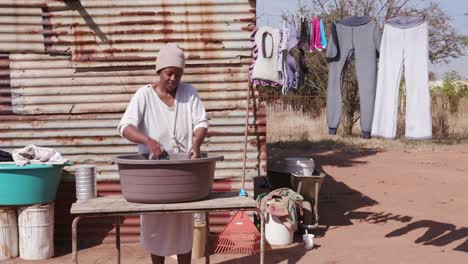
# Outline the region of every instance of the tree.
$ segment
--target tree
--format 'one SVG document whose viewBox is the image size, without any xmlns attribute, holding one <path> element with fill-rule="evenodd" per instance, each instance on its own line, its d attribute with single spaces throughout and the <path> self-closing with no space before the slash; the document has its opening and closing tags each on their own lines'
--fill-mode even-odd
<svg viewBox="0 0 468 264">
<path fill-rule="evenodd" d="M 425 0 L 425 5 L 421 6 L 420 1 L 412 0 L 310 0 L 309 4 L 305 5 L 299 2 L 300 6 L 296 13 L 284 15 L 290 19 L 295 19 L 297 22 L 301 16 L 313 17 L 314 16 L 320 16 L 323 18 L 327 28 L 329 28 L 332 22 L 343 18 L 347 16 L 358 16 L 367 15 L 375 18 L 382 27 L 386 19 L 400 15 L 412 15 L 416 14 L 425 16 L 429 26 L 429 58 L 432 63 L 447 62 L 451 59 L 460 57 L 465 55 L 467 45 L 468 45 L 467 37 L 460 34 L 450 25 L 450 18 L 446 12 L 441 9 L 439 5 L 429 0 Z M 328 73 L 328 68 L 324 53 L 307 53 L 306 63 L 311 67 L 306 78 L 306 85 L 304 92 L 309 93 L 313 91 L 319 94 L 322 98 L 326 97 Z M 348 91 L 343 91 L 343 127 L 345 128 L 344 135 L 351 135 L 352 129 L 354 124 L 359 118 L 359 101 L 357 95 L 357 86 L 356 75 L 345 72 L 344 89 L 351 89 Z M 353 71 L 355 70 L 348 66 L 347 71 Z"/>
</svg>

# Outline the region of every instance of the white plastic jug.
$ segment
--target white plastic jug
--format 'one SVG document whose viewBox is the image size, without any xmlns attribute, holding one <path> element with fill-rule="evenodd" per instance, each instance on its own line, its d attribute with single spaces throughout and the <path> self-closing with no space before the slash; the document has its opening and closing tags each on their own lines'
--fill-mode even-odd
<svg viewBox="0 0 468 264">
<path fill-rule="evenodd" d="M 288 229 L 285 225 L 284 226 L 278 217 L 270 214 L 268 214 L 265 226 L 265 237 L 267 241 L 270 245 L 276 245 L 280 246 L 289 245 L 293 242 L 293 231 Z"/>
<path fill-rule="evenodd" d="M 314 240 L 314 236 L 313 234 L 309 234 L 307 233 L 303 235 L 304 247 L 304 248 L 308 250 L 313 248 L 314 244 L 313 238 Z"/>
</svg>

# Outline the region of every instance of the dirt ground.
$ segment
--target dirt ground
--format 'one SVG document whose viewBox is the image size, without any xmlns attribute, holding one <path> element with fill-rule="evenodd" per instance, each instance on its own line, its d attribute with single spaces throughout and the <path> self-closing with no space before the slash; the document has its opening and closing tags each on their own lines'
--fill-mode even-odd
<svg viewBox="0 0 468 264">
<path fill-rule="evenodd" d="M 276 248 L 267 253 L 266 263 L 322 263 L 326 264 L 345 263 L 446 263 L 455 264 L 468 263 L 468 144 L 461 145 L 387 150 L 372 149 L 356 150 L 329 150 L 311 147 L 300 151 L 282 150 L 283 155 L 305 155 L 315 158 L 317 164 L 327 175 L 321 193 L 319 207 L 321 228 L 316 231 L 315 247 L 307 252 L 299 242 L 284 248 Z M 79 257 L 80 263 L 115 263 L 115 254 L 113 245 L 107 244 L 81 250 Z M 124 244 L 122 248 L 122 263 L 150 263 L 150 259 L 138 244 Z M 211 259 L 213 263 L 233 264 L 238 263 L 258 263 L 259 255 L 245 256 L 214 255 Z M 71 254 L 66 254 L 46 261 L 34 261 L 34 263 L 71 263 Z M 21 264 L 30 262 L 16 258 L 1 263 L 10 264 Z M 203 258 L 192 263 L 205 263 Z M 172 258 L 165 263 L 177 263 Z"/>
</svg>

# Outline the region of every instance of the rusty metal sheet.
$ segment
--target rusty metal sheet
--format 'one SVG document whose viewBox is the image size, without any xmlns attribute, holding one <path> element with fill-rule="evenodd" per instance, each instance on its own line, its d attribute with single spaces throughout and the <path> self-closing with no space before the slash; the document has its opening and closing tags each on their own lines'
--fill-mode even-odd
<svg viewBox="0 0 468 264">
<path fill-rule="evenodd" d="M 7 54 L 0 54 L 0 115 L 5 114 L 10 114 L 12 113 L 12 109 L 11 104 L 12 102 L 10 82 L 10 64 L 9 55 Z"/>
<path fill-rule="evenodd" d="M 60 56 L 11 54 L 11 88 L 13 112 L 19 114 L 44 114 L 104 112 L 123 112 L 133 93 L 140 87 L 158 80 L 152 68 L 119 70 L 79 71 L 75 70 L 70 61 Z M 241 109 L 245 107 L 248 65 L 235 66 L 227 64 L 226 66 L 218 66 L 208 65 L 204 67 L 188 66 L 183 81 L 193 84 L 199 90 L 201 98 L 205 101 L 205 105 L 208 110 L 235 109 Z M 106 108 L 102 108 L 102 102 L 109 103 Z"/>
<path fill-rule="evenodd" d="M 47 35 L 46 44 L 50 46 L 51 50 L 64 52 L 70 50 L 75 67 L 118 66 L 123 65 L 154 65 L 155 55 L 162 45 L 167 42 L 176 42 L 185 50 L 188 60 L 186 64 L 242 63 L 241 57 L 250 57 L 250 32 L 255 22 L 255 10 L 248 1 L 152 1 L 148 0 L 137 3 L 124 3 L 120 1 L 77 1 L 61 3 L 53 2 L 48 3 L 43 15 L 48 20 L 44 22 L 51 29 L 46 31 Z"/>
<path fill-rule="evenodd" d="M 207 109 L 211 126 L 203 150 L 224 155 L 225 161 L 217 163 L 214 190 L 221 191 L 238 190 L 241 186 L 246 98 L 248 86 L 248 70 L 252 61 L 251 54 L 250 32 L 255 22 L 255 9 L 249 0 L 158 0 L 137 0 L 131 1 L 103 0 L 97 1 L 5 0 L 0 2 L 0 51 L 10 55 L 0 57 L 0 113 L 11 113 L 0 117 L 0 146 L 8 151 L 30 144 L 54 147 L 76 164 L 65 169 L 63 186 L 72 186 L 74 168 L 80 164 L 96 164 L 98 168 L 98 189 L 101 195 L 115 194 L 120 192 L 116 165 L 110 163 L 112 156 L 136 152 L 136 146 L 120 137 L 115 128 L 131 96 L 140 86 L 157 81 L 154 71 L 156 54 L 165 42 L 176 42 L 184 49 L 187 56 L 187 65 L 183 80 L 192 84 L 197 88 Z M 255 102 L 250 102 L 248 133 L 246 177 L 246 189 L 252 194 L 254 177 L 265 175 L 266 161 L 266 120 L 265 111 L 258 100 L 258 93 L 253 93 Z M 68 206 L 73 200 L 73 192 L 61 186 L 56 213 L 70 219 Z M 133 219 L 124 223 L 122 230 L 125 238 L 133 239 L 138 238 L 138 223 Z M 213 230 L 221 230 L 229 219 L 229 215 L 217 215 L 212 218 Z M 69 223 L 57 221 L 56 236 L 69 234 Z M 84 237 L 91 237 L 98 233 L 93 222 L 84 227 Z M 100 228 L 105 241 L 112 240 L 113 232 L 112 228 Z"/>
<path fill-rule="evenodd" d="M 42 21 L 42 11 L 40 3 L 33 1 L 22 6 L 21 3 L 15 3 L 18 1 L 6 0 L 0 4 L 0 52 L 32 52 L 37 53 L 44 52 L 44 39 Z"/>
</svg>

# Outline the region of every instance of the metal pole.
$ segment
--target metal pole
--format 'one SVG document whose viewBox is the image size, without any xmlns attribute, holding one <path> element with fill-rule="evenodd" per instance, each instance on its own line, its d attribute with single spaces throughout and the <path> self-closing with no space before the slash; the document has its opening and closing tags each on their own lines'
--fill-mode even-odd
<svg viewBox="0 0 468 264">
<path fill-rule="evenodd" d="M 318 226 L 319 215 L 318 214 L 318 208 L 319 190 L 319 180 L 316 180 L 315 183 L 315 192 L 314 199 L 315 197 L 314 206 L 314 210 L 315 218 L 316 222 L 315 225 Z"/>
<path fill-rule="evenodd" d="M 77 239 L 77 226 L 82 217 L 80 216 L 76 216 L 78 217 L 75 217 L 72 223 L 72 263 L 77 264 L 78 264 L 78 260 Z"/>
<path fill-rule="evenodd" d="M 121 262 L 120 242 L 120 216 L 116 216 L 115 218 L 116 222 L 116 240 L 117 258 L 117 264 L 120 264 Z"/>
</svg>

